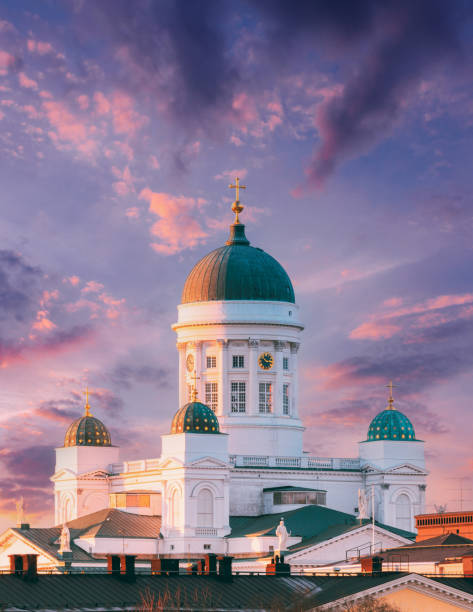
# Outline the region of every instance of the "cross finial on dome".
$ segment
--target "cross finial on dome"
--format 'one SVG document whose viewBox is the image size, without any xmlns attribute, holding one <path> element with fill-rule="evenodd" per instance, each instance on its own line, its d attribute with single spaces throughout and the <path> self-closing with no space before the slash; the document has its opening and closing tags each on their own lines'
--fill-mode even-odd
<svg viewBox="0 0 473 612">
<path fill-rule="evenodd" d="M 85 393 L 86 397 L 85 412 L 85 416 L 91 416 L 90 409 L 89 400 L 89 396 L 88 387 L 87 385 Z"/>
<path fill-rule="evenodd" d="M 394 403 L 392 390 L 395 385 L 394 386 L 391 380 L 390 383 L 385 387 L 389 388 L 389 390 L 388 409 L 394 410 L 395 409 L 393 403 Z"/>
<path fill-rule="evenodd" d="M 235 224 L 239 224 L 239 215 L 242 211 L 244 207 L 240 204 L 239 195 L 239 189 L 246 189 L 246 185 L 240 185 L 240 181 L 239 177 L 235 177 L 235 184 L 230 184 L 229 187 L 236 190 L 236 198 L 232 206 L 232 211 L 236 214 L 235 220 Z"/>
<path fill-rule="evenodd" d="M 194 369 L 194 374 L 191 378 L 193 379 L 194 384 L 192 390 L 192 400 L 194 403 L 197 399 L 198 393 L 196 383 L 197 380 L 201 378 L 196 375 L 196 371 Z"/>
</svg>

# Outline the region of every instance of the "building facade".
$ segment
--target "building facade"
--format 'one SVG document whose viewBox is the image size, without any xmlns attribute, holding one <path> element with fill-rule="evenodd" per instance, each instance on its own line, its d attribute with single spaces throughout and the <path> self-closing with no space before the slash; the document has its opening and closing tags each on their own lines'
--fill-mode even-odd
<svg viewBox="0 0 473 612">
<path fill-rule="evenodd" d="M 122 460 L 104 424 L 92 416 L 87 402 L 85 415 L 73 423 L 67 433 L 63 447 L 56 449 L 56 468 L 54 476 L 56 524 L 60 524 L 108 506 L 143 515 L 161 515 L 161 553 L 195 555 L 211 548 L 212 552 L 229 552 L 230 517 L 255 517 L 265 514 L 287 513 L 308 505 L 319 505 L 366 519 L 373 513 L 377 522 L 410 532 L 415 528 L 414 516 L 424 511 L 426 479 L 423 442 L 417 439 L 410 419 L 395 409 L 391 391 L 387 407 L 376 416 L 368 427 L 367 439 L 360 443 L 357 458 L 324 458 L 304 454 L 302 443 L 303 426 L 298 411 L 298 350 L 302 340 L 303 327 L 290 278 L 280 264 L 263 250 L 251 246 L 237 215 L 243 208 L 237 200 L 232 207 L 237 216 L 225 245 L 212 251 L 196 264 L 185 281 L 175 329 L 179 364 L 179 407 L 168 434 L 162 436 L 162 457 L 132 461 Z M 240 550 L 239 554 L 250 554 L 255 548 L 248 537 Z"/>
</svg>

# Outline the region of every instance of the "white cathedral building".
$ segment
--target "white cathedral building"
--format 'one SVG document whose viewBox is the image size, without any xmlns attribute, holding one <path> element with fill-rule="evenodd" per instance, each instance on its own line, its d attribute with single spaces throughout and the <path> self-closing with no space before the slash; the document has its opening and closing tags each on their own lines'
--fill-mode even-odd
<svg viewBox="0 0 473 612">
<path fill-rule="evenodd" d="M 40 551 L 40 566 L 60 564 L 56 548 L 63 523 L 71 529 L 73 565 L 94 564 L 103 554 L 125 552 L 130 554 L 195 559 L 208 552 L 234 556 L 245 568 L 279 548 L 275 530 L 282 516 L 289 531 L 286 558 L 289 563 L 307 567 L 343 559 L 349 549 L 361 550 L 375 538 L 380 547 L 403 545 L 414 538 L 414 515 L 424 512 L 426 481 L 424 442 L 417 439 L 411 421 L 395 408 L 391 391 L 387 406 L 368 424 L 366 440 L 360 441 L 357 458 L 322 458 L 303 452 L 303 425 L 298 412 L 298 351 L 303 338 L 303 326 L 290 277 L 279 263 L 262 249 L 251 246 L 239 217 L 242 210 L 238 197 L 232 208 L 237 215 L 226 244 L 212 251 L 196 264 L 186 279 L 175 325 L 179 363 L 179 406 L 167 433 L 163 435 L 161 457 L 129 461 L 122 458 L 105 425 L 93 415 L 87 400 L 85 414 L 70 425 L 62 447 L 57 448 L 54 481 L 55 525 L 50 531 L 48 545 L 39 531 L 26 526 L 10 529 L 0 537 L 0 570 L 13 551 L 32 546 Z"/>
</svg>

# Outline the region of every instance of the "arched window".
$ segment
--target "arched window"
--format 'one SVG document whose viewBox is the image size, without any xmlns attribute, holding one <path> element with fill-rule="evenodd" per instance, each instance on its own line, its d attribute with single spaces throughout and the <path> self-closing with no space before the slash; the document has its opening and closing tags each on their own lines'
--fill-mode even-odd
<svg viewBox="0 0 473 612">
<path fill-rule="evenodd" d="M 411 530 L 411 505 L 409 497 L 405 494 L 400 494 L 396 501 L 396 527 L 409 531 Z"/>
<path fill-rule="evenodd" d="M 64 523 L 69 521 L 73 519 L 72 512 L 72 503 L 71 499 L 68 495 L 63 501 L 62 518 L 61 522 Z"/>
<path fill-rule="evenodd" d="M 213 495 L 209 489 L 202 489 L 197 496 L 197 526 L 202 527 L 213 527 L 214 520 L 213 499 Z"/>
<path fill-rule="evenodd" d="M 180 526 L 181 518 L 181 514 L 180 493 L 177 488 L 172 491 L 170 498 L 169 514 L 170 520 L 170 524 L 174 527 Z"/>
</svg>

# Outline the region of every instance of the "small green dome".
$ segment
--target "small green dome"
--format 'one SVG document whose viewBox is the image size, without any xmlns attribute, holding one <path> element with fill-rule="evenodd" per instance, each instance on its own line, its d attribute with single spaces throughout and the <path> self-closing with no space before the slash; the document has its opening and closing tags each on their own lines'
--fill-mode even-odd
<svg viewBox="0 0 473 612">
<path fill-rule="evenodd" d="M 182 295 L 181 303 L 186 303 L 228 300 L 250 300 L 275 301 L 295 303 L 295 299 L 293 287 L 288 275 L 281 265 L 272 257 L 261 249 L 252 247 L 246 238 L 244 230 L 245 226 L 239 223 L 234 223 L 230 228 L 230 236 L 225 246 L 216 249 L 200 260 L 194 267 L 186 279 Z"/>
<path fill-rule="evenodd" d="M 64 447 L 79 446 L 111 446 L 111 439 L 110 434 L 104 424 L 99 419 L 87 414 L 75 420 L 69 427 L 66 433 L 64 443 Z"/>
<path fill-rule="evenodd" d="M 173 419 L 171 429 L 171 434 L 184 433 L 191 433 L 212 434 L 219 433 L 219 425 L 218 420 L 213 410 L 206 405 L 198 401 L 193 401 L 188 403 L 178 410 Z"/>
<path fill-rule="evenodd" d="M 415 440 L 415 432 L 413 426 L 408 417 L 394 408 L 387 408 L 374 417 L 369 426 L 367 437 L 367 441 L 385 440 L 404 441 Z"/>
</svg>

